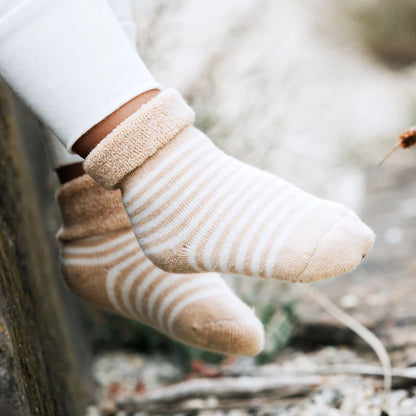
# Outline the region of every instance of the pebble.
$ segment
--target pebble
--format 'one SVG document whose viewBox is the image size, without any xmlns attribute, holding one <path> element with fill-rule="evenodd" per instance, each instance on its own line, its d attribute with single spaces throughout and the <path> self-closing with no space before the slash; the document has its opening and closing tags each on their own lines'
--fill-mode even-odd
<svg viewBox="0 0 416 416">
<path fill-rule="evenodd" d="M 359 304 L 359 299 L 356 295 L 348 294 L 346 295 L 344 295 L 340 300 L 340 304 L 343 308 L 350 309 L 356 308 Z"/>
</svg>

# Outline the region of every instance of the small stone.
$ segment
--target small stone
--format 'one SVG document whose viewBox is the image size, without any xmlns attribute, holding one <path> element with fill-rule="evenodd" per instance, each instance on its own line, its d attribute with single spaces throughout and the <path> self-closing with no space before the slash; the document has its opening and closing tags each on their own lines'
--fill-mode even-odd
<svg viewBox="0 0 416 416">
<path fill-rule="evenodd" d="M 414 399 L 412 399 L 406 398 L 400 402 L 400 407 L 404 409 L 409 409 L 414 408 L 416 407 L 416 403 Z"/>
<path fill-rule="evenodd" d="M 340 304 L 343 308 L 350 309 L 356 308 L 359 304 L 359 299 L 356 295 L 348 294 L 346 295 L 344 295 L 340 300 Z"/>
<path fill-rule="evenodd" d="M 86 416 L 100 416 L 100 413 L 98 408 L 96 407 L 98 406 L 88 406 L 86 412 Z"/>
<path fill-rule="evenodd" d="M 198 414 L 198 416 L 220 416 L 221 413 L 218 413 L 218 411 L 212 410 L 206 410 L 204 411 L 200 411 Z"/>
<path fill-rule="evenodd" d="M 247 413 L 241 411 L 236 409 L 234 409 L 229 412 L 228 411 L 228 416 L 247 416 Z"/>
<path fill-rule="evenodd" d="M 100 413 L 103 416 L 111 416 L 115 414 L 116 414 L 117 410 L 115 403 L 111 400 L 105 400 L 102 404 L 101 406 Z"/>
<path fill-rule="evenodd" d="M 214 396 L 209 396 L 205 401 L 206 408 L 207 407 L 212 408 L 217 407 L 219 403 L 218 399 Z"/>
<path fill-rule="evenodd" d="M 203 409 L 205 406 L 205 401 L 201 399 L 192 399 L 190 400 L 189 400 L 184 403 L 184 407 L 190 409 Z"/>
</svg>

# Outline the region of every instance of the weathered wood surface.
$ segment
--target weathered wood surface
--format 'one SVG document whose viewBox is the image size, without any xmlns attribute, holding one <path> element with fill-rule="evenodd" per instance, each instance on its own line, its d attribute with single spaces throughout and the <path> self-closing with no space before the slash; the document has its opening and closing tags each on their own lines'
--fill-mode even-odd
<svg viewBox="0 0 416 416">
<path fill-rule="evenodd" d="M 0 84 L 0 314 L 2 318 L 0 322 L 0 403 L 8 403 L 23 416 L 75 416 L 83 414 L 88 388 L 88 376 L 80 371 L 79 356 L 88 356 L 84 351 L 75 353 L 76 348 L 82 348 L 77 332 L 76 317 L 68 316 L 67 300 L 62 285 L 50 233 L 47 232 L 47 199 L 52 197 L 48 186 L 48 164 L 39 145 L 39 129 L 32 115 L 15 100 L 5 86 Z"/>
</svg>

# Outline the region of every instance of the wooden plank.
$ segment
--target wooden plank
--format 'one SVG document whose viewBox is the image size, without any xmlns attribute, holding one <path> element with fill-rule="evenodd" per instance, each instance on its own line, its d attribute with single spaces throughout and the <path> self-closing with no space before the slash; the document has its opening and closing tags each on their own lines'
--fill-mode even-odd
<svg viewBox="0 0 416 416">
<path fill-rule="evenodd" d="M 76 336 L 68 331 L 69 321 L 64 308 L 65 303 L 59 284 L 59 274 L 45 227 L 45 218 L 42 214 L 39 194 L 35 190 L 35 175 L 30 163 L 37 162 L 47 166 L 46 160 L 37 160 L 35 153 L 30 159 L 25 157 L 21 139 L 30 141 L 31 146 L 40 146 L 35 137 L 39 130 L 32 115 L 22 107 L 17 107 L 8 90 L 0 84 L 0 307 L 0 313 L 4 320 L 4 332 L 10 340 L 3 359 L 12 365 L 13 373 L 10 383 L 15 384 L 15 392 L 0 390 L 0 400 L 11 402 L 21 415 L 39 416 L 81 416 L 86 400 L 85 387 L 82 383 L 83 377 L 78 369 L 74 346 Z M 37 178 L 38 181 L 46 182 L 46 178 Z"/>
</svg>

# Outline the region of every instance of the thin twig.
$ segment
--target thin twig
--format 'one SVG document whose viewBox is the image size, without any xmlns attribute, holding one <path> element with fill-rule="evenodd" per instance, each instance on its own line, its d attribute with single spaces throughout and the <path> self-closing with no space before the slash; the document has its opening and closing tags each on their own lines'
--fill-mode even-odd
<svg viewBox="0 0 416 416">
<path fill-rule="evenodd" d="M 195 379 L 182 382 L 177 384 L 152 391 L 142 396 L 136 395 L 128 397 L 120 398 L 115 402 L 118 408 L 127 411 L 141 409 L 154 406 L 160 406 L 175 403 L 194 398 L 204 398 L 212 396 L 218 399 L 223 399 L 241 397 L 247 398 L 270 392 L 277 394 L 282 398 L 304 396 L 311 391 L 311 389 L 323 384 L 327 378 L 315 375 L 305 375 L 301 377 L 289 375 L 279 375 L 270 377 L 241 377 L 235 378 L 231 377 Z"/>
<path fill-rule="evenodd" d="M 363 325 L 341 309 L 325 296 L 313 287 L 309 285 L 299 284 L 298 286 L 311 298 L 327 312 L 349 328 L 359 336 L 374 350 L 382 365 L 384 379 L 383 406 L 384 411 L 388 412 L 388 401 L 391 390 L 392 382 L 392 371 L 390 359 L 386 349 L 380 340 L 376 335 Z"/>
<path fill-rule="evenodd" d="M 379 163 L 378 166 L 379 168 L 391 155 L 391 154 L 400 147 L 401 147 L 400 143 L 398 143 L 389 150 L 382 159 Z"/>
</svg>

